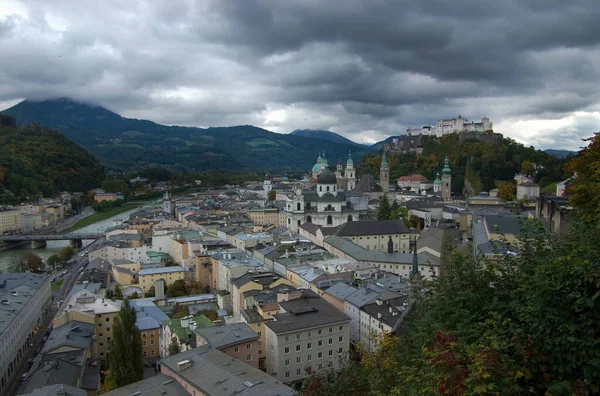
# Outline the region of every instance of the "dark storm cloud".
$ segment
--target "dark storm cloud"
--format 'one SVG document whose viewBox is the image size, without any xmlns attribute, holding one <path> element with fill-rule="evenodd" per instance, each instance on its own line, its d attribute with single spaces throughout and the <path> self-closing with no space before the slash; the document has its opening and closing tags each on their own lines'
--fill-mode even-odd
<svg viewBox="0 0 600 396">
<path fill-rule="evenodd" d="M 597 1 L 545 2 L 460 0 L 452 1 L 375 1 L 350 0 L 327 2 L 317 0 L 287 1 L 248 0 L 242 1 L 112 1 L 91 3 L 72 0 L 44 1 L 8 1 L 0 5 L 0 102 L 29 98 L 67 96 L 94 101 L 128 116 L 142 117 L 165 123 L 203 126 L 216 125 L 255 124 L 281 133 L 304 127 L 330 129 L 360 141 L 373 141 L 404 132 L 408 126 L 420 126 L 460 114 L 474 120 L 488 115 L 495 123 L 496 130 L 527 142 L 549 147 L 578 147 L 577 139 L 592 134 L 600 120 L 600 95 L 596 92 L 600 77 L 600 5 Z M 545 120 L 560 120 L 560 127 L 549 128 Z"/>
</svg>

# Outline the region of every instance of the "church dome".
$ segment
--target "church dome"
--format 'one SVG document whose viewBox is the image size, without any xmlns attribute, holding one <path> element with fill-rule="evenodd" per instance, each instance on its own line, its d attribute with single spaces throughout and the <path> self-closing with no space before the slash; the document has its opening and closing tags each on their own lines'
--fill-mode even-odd
<svg viewBox="0 0 600 396">
<path fill-rule="evenodd" d="M 321 169 L 321 165 L 318 163 L 316 163 L 312 168 L 312 172 L 319 172 Z"/>
<path fill-rule="evenodd" d="M 327 171 L 324 172 L 318 175 L 317 179 L 317 183 L 320 184 L 335 184 L 337 183 L 337 179 L 335 173 Z"/>
<path fill-rule="evenodd" d="M 439 185 L 437 184 L 441 185 L 442 184 L 442 180 L 441 182 L 439 171 L 438 171 L 436 175 L 436 177 L 433 183 L 435 185 Z"/>
</svg>

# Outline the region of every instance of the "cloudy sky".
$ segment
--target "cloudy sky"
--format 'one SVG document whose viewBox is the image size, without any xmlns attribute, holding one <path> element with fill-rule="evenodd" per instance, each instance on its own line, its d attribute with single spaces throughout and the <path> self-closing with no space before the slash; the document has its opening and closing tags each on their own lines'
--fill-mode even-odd
<svg viewBox="0 0 600 396">
<path fill-rule="evenodd" d="M 253 124 L 282 134 L 300 128 L 330 129 L 358 142 L 372 142 L 403 133 L 410 126 L 420 126 L 460 114 L 472 121 L 488 115 L 494 123 L 494 130 L 536 147 L 576 149 L 583 145 L 580 139 L 600 130 L 600 1 L 501 0 L 404 1 L 246 0 L 233 1 L 135 0 L 0 0 L 0 109 L 26 98 L 39 99 L 65 96 L 92 101 L 128 117 L 144 118 L 166 124 L 213 126 Z"/>
</svg>

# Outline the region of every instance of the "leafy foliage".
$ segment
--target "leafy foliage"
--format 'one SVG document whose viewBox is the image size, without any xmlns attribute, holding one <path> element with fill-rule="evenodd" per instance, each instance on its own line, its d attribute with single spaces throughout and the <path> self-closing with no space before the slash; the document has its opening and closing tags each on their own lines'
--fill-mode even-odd
<svg viewBox="0 0 600 396">
<path fill-rule="evenodd" d="M 588 220 L 592 220 L 598 218 L 600 207 L 600 132 L 596 132 L 594 136 L 588 139 L 589 145 L 581 152 L 579 156 L 573 159 L 569 163 L 569 170 L 576 174 L 567 188 L 570 201 L 574 206 L 578 207 Z"/>
<path fill-rule="evenodd" d="M 513 180 L 514 176 L 522 170 L 523 162 L 527 161 L 531 164 L 542 165 L 535 174 L 535 182 L 543 186 L 563 180 L 569 176 L 564 167 L 568 159 L 556 157 L 530 147 L 526 147 L 510 139 L 494 142 L 485 142 L 472 139 L 459 143 L 459 134 L 449 134 L 439 138 L 432 136 L 424 137 L 423 154 L 412 153 L 387 156 L 390 169 L 390 179 L 393 180 L 401 176 L 416 173 L 422 174 L 431 180 L 435 179 L 435 174 L 443 167 L 445 155 L 449 157 L 452 174 L 452 191 L 465 192 L 470 195 L 495 188 L 497 180 L 506 181 Z M 369 173 L 378 176 L 381 159 L 381 155 L 366 154 L 361 160 L 360 168 L 363 173 Z"/>
<path fill-rule="evenodd" d="M 61 191 L 85 191 L 98 185 L 105 177 L 104 170 L 90 154 L 58 132 L 42 126 L 35 124 L 19 129 L 6 126 L 0 126 L 0 184 L 13 194 L 12 199 L 20 202 L 28 197 L 32 199 L 39 196 L 54 197 Z M 10 201 L 11 197 L 7 196 L 0 196 L 0 200 Z"/>
<path fill-rule="evenodd" d="M 129 300 L 125 299 L 121 309 L 115 319 L 113 327 L 113 334 L 110 345 L 109 366 L 109 372 L 106 383 L 112 384 L 116 387 L 121 387 L 130 383 L 141 380 L 143 376 L 142 344 L 140 332 L 136 325 L 136 313 L 134 308 L 130 305 Z"/>
<path fill-rule="evenodd" d="M 32 272 L 41 272 L 44 266 L 43 260 L 36 254 L 32 252 L 27 252 L 19 255 L 14 258 L 12 262 L 9 266 L 9 272 L 15 273 Z"/>
<path fill-rule="evenodd" d="M 518 256 L 506 255 L 502 260 L 490 261 L 454 253 L 443 276 L 430 281 L 422 281 L 422 289 L 411 316 L 404 322 L 405 330 L 400 337 L 383 336 L 380 350 L 374 353 L 363 352 L 361 357 L 351 363 L 337 376 L 313 376 L 306 384 L 305 389 L 317 389 L 320 394 L 334 394 L 335 389 L 354 389 L 352 394 L 386 395 L 441 394 L 448 395 L 495 394 L 510 395 L 531 394 L 572 395 L 600 393 L 600 331 L 597 324 L 600 320 L 600 234 L 588 232 L 590 224 L 582 219 L 577 222 L 573 231 L 560 240 L 546 233 L 537 221 L 525 221 L 518 243 Z"/>
<path fill-rule="evenodd" d="M 271 201 L 275 201 L 276 199 L 276 194 L 277 194 L 275 190 L 270 190 L 268 194 L 268 200 Z"/>
</svg>

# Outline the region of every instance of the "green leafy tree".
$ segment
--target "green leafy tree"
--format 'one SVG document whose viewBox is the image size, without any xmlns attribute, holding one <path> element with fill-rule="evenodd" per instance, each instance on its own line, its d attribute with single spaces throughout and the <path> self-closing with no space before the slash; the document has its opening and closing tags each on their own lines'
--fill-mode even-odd
<svg viewBox="0 0 600 396">
<path fill-rule="evenodd" d="M 521 173 L 527 175 L 527 176 L 531 176 L 535 175 L 536 171 L 535 167 L 534 166 L 531 162 L 526 160 L 527 161 L 523 161 L 521 167 Z"/>
<path fill-rule="evenodd" d="M 389 200 L 387 196 L 387 194 L 383 194 L 380 200 L 378 212 L 378 220 L 386 220 L 390 219 L 391 213 L 391 208 Z"/>
<path fill-rule="evenodd" d="M 590 143 L 580 154 L 569 162 L 568 170 L 576 175 L 571 181 L 567 188 L 569 199 L 573 206 L 577 207 L 581 213 L 585 216 L 588 221 L 596 219 L 600 213 L 600 132 L 596 132 L 594 136 L 585 140 Z"/>
<path fill-rule="evenodd" d="M 125 299 L 121 309 L 115 318 L 110 346 L 108 382 L 113 383 L 117 388 L 140 380 L 143 378 L 143 367 L 142 344 L 140 331 L 136 325 L 136 313 L 134 308 L 130 305 L 129 300 Z"/>
<path fill-rule="evenodd" d="M 500 183 L 498 194 L 498 197 L 504 201 L 511 201 L 515 199 L 516 195 L 516 186 L 512 183 L 510 182 Z"/>
<path fill-rule="evenodd" d="M 187 305 L 179 304 L 175 304 L 172 311 L 172 318 L 175 319 L 179 319 L 181 318 L 189 315 L 189 309 Z"/>
<path fill-rule="evenodd" d="M 276 195 L 277 195 L 275 190 L 270 190 L 268 194 L 268 200 L 271 201 L 275 201 L 276 199 Z"/>
<path fill-rule="evenodd" d="M 168 289 L 166 293 L 166 297 L 171 298 L 185 296 L 186 294 L 185 281 L 183 280 L 176 280 Z"/>
<path fill-rule="evenodd" d="M 123 295 L 120 286 L 117 284 L 115 284 L 114 291 L 114 298 L 118 300 L 119 300 L 123 299 Z"/>
<path fill-rule="evenodd" d="M 74 249 L 70 246 L 66 246 L 59 251 L 58 255 L 58 259 L 63 263 L 68 261 L 72 258 L 75 253 Z"/>
<path fill-rule="evenodd" d="M 60 260 L 58 256 L 59 255 L 54 254 L 54 255 L 49 256 L 46 260 L 47 265 L 52 266 L 50 267 L 55 268 L 59 263 L 60 265 Z"/>
<path fill-rule="evenodd" d="M 170 344 L 169 345 L 168 350 L 168 354 L 169 356 L 177 354 L 180 352 L 180 346 L 178 341 L 176 337 L 173 337 Z"/>
<path fill-rule="evenodd" d="M 40 256 L 36 254 L 31 252 L 27 252 L 19 255 L 14 258 L 9 268 L 11 273 L 35 272 L 41 272 L 44 266 L 43 261 Z"/>
</svg>

